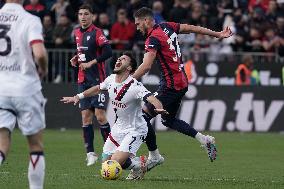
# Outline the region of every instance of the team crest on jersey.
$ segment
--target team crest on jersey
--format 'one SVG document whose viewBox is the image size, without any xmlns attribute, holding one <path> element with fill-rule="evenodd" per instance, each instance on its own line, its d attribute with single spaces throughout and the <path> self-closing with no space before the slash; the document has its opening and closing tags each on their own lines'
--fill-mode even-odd
<svg viewBox="0 0 284 189">
<path fill-rule="evenodd" d="M 117 88 L 114 88 L 114 93 L 117 94 Z"/>
<path fill-rule="evenodd" d="M 90 38 L 90 36 L 87 36 L 87 42 Z"/>
<path fill-rule="evenodd" d="M 101 40 L 105 42 L 107 42 L 107 40 L 105 36 L 103 35 L 102 35 L 98 38 Z"/>
</svg>

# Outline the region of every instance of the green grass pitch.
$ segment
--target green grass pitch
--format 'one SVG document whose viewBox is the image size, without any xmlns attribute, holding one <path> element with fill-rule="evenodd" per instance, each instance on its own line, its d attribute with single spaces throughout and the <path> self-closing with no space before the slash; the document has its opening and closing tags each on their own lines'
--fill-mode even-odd
<svg viewBox="0 0 284 189">
<path fill-rule="evenodd" d="M 247 188 L 264 189 L 272 188 L 279 189 L 284 188 L 284 135 L 276 133 L 261 134 L 249 133 L 209 133 L 216 137 L 218 152 L 218 156 L 216 161 L 212 163 L 208 160 L 207 156 L 204 150 L 200 148 L 197 141 L 174 132 L 161 132 L 157 134 L 158 142 L 161 152 L 165 158 L 164 164 L 152 170 L 146 174 L 144 180 L 138 181 L 126 181 L 127 170 L 123 172 L 123 177 L 115 181 L 106 181 L 100 178 L 99 172 L 100 166 L 100 162 L 91 167 L 86 167 L 85 162 L 85 154 L 80 130 L 69 130 L 62 132 L 55 130 L 46 130 L 44 140 L 45 144 L 46 168 L 45 189 L 153 189 L 183 189 L 187 188 L 198 189 L 249 189 Z M 23 189 L 28 188 L 27 173 L 28 157 L 26 139 L 17 131 L 12 134 L 12 145 L 8 159 L 3 166 L 0 167 L 0 189 Z M 102 139 L 98 131 L 96 131 L 95 146 L 98 153 L 102 153 Z M 144 144 L 138 154 L 147 154 L 146 146 Z"/>
</svg>

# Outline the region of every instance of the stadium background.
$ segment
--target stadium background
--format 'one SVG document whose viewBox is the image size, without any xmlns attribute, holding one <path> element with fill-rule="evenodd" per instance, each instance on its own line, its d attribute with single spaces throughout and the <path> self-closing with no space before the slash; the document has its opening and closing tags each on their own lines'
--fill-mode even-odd
<svg viewBox="0 0 284 189">
<path fill-rule="evenodd" d="M 73 39 L 73 29 L 78 26 L 76 14 L 79 6 L 83 3 L 89 3 L 94 8 L 94 24 L 103 29 L 104 33 L 111 42 L 114 53 L 113 58 L 107 62 L 107 71 L 111 73 L 115 60 L 123 50 L 130 50 L 136 55 L 138 62 L 142 62 L 144 43 L 144 37 L 136 30 L 133 20 L 133 12 L 143 6 L 153 7 L 156 22 L 172 21 L 197 25 L 220 31 L 226 26 L 230 26 L 235 35 L 227 39 L 219 40 L 206 36 L 192 34 L 188 35 L 180 35 L 180 44 L 183 55 L 183 60 L 192 73 L 191 86 L 182 106 L 179 116 L 199 130 L 226 131 L 282 131 L 283 111 L 284 102 L 281 97 L 283 97 L 284 59 L 284 3 L 280 0 L 218 0 L 177 0 L 157 1 L 135 0 L 126 1 L 118 0 L 91 0 L 85 1 L 75 0 L 52 0 L 48 1 L 38 0 L 27 0 L 24 4 L 25 9 L 41 18 L 44 28 L 45 43 L 49 52 L 49 74 L 44 81 L 44 91 L 49 102 L 47 106 L 47 122 L 49 128 L 78 128 L 81 122 L 79 113 L 76 107 L 65 106 L 57 102 L 60 97 L 76 93 L 77 70 L 71 67 L 69 61 L 74 53 L 75 47 Z M 235 87 L 235 71 L 245 55 L 253 56 L 254 68 L 258 73 L 257 82 L 253 87 Z M 156 66 L 147 76 L 143 77 L 142 82 L 153 91 L 157 88 L 159 72 Z M 159 118 L 153 123 L 158 130 L 167 130 L 161 124 Z M 108 118 L 112 120 L 112 110 L 108 107 Z M 245 105 L 238 108 L 238 103 Z"/>
<path fill-rule="evenodd" d="M 31 0 L 24 3 L 26 9 L 41 18 L 44 26 L 45 43 L 48 49 L 49 57 L 49 75 L 43 80 L 43 91 L 48 101 L 46 111 L 48 129 L 45 137 L 47 160 L 47 167 L 46 188 L 107 188 L 162 188 L 234 188 L 284 188 L 283 150 L 284 146 L 283 140 L 284 102 L 284 0 L 169 0 L 157 1 L 135 0 L 45 0 Z M 75 50 L 72 35 L 73 28 L 78 26 L 76 12 L 79 6 L 86 1 L 95 9 L 94 23 L 103 29 L 106 36 L 110 39 L 114 53 L 113 59 L 107 62 L 107 69 L 110 74 L 115 60 L 123 50 L 131 50 L 136 55 L 138 62 L 142 62 L 144 42 L 142 36 L 136 32 L 132 15 L 134 11 L 143 6 L 152 7 L 155 12 L 155 18 L 157 22 L 166 21 L 172 21 L 203 26 L 220 32 L 224 26 L 230 26 L 235 35 L 229 39 L 217 40 L 210 37 L 191 34 L 187 36 L 180 35 L 181 47 L 185 64 L 191 67 L 192 77 L 188 92 L 185 97 L 178 116 L 182 119 L 190 123 L 198 130 L 208 132 L 216 136 L 220 151 L 219 158 L 214 165 L 209 163 L 204 153 L 200 151 L 195 143 L 188 142 L 187 138 L 172 132 L 158 132 L 158 143 L 162 152 L 166 157 L 166 165 L 150 172 L 143 182 L 133 184 L 121 180 L 115 184 L 113 182 L 107 183 L 98 178 L 99 164 L 92 169 L 86 168 L 82 159 L 83 150 L 80 131 L 71 129 L 80 128 L 81 119 L 78 107 L 60 104 L 59 99 L 63 96 L 76 94 L 76 84 L 77 70 L 70 67 L 69 60 Z M 20 160 L 25 158 L 24 148 L 25 142 L 17 130 L 14 135 L 13 148 L 9 159 L 0 172 L 0 188 L 22 188 L 27 186 L 25 164 Z M 258 71 L 257 83 L 250 86 L 235 86 L 235 71 L 245 55 L 252 56 L 254 61 L 254 69 Z M 156 90 L 159 79 L 159 71 L 155 66 L 149 74 L 143 77 L 142 82 L 152 91 Z M 167 130 L 157 117 L 153 122 L 157 130 Z M 101 152 L 102 143 L 96 130 L 96 151 Z M 108 117 L 112 123 L 112 109 L 108 107 Z M 147 153 L 145 145 L 140 152 Z M 0 0 L 0 8 L 5 2 Z"/>
</svg>

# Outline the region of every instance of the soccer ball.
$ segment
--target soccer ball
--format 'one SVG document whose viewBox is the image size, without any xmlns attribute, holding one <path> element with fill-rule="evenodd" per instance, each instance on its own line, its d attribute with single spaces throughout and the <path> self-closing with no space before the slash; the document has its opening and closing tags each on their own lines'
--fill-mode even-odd
<svg viewBox="0 0 284 189">
<path fill-rule="evenodd" d="M 122 172 L 122 168 L 121 166 L 117 161 L 113 160 L 108 160 L 102 163 L 101 175 L 104 179 L 109 180 L 114 180 L 120 177 L 120 176 Z"/>
</svg>

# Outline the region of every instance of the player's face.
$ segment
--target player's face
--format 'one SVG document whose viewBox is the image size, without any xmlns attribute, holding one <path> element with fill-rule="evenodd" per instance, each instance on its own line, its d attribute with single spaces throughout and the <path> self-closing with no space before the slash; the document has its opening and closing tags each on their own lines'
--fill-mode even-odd
<svg viewBox="0 0 284 189">
<path fill-rule="evenodd" d="M 84 28 L 86 28 L 92 24 L 92 21 L 93 15 L 89 10 L 85 9 L 80 9 L 78 13 L 78 17 L 80 25 Z"/>
<path fill-rule="evenodd" d="M 113 73 L 118 74 L 124 73 L 126 70 L 131 69 L 130 66 L 130 58 L 128 56 L 124 55 L 123 55 L 117 59 L 114 70 L 113 69 Z"/>
<path fill-rule="evenodd" d="M 146 22 L 147 24 L 147 18 L 136 18 L 135 16 L 135 24 L 137 28 L 138 32 L 139 31 L 144 35 L 148 34 L 147 33 L 147 27 Z"/>
</svg>

